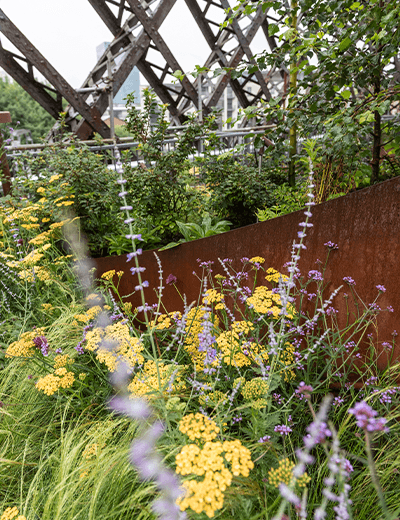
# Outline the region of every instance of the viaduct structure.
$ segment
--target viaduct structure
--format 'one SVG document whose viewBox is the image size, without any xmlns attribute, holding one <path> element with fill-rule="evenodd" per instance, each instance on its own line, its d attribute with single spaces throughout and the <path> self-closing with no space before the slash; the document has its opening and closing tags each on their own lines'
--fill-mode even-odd
<svg viewBox="0 0 400 520">
<path fill-rule="evenodd" d="M 259 7 L 256 12 L 249 15 L 242 13 L 230 23 L 227 11 L 230 7 L 229 0 L 184 0 L 210 48 L 210 52 L 203 65 L 208 69 L 193 82 L 186 75 L 177 83 L 171 86 L 171 75 L 182 68 L 160 33 L 160 28 L 177 0 L 88 0 L 111 32 L 114 38 L 93 69 L 89 73 L 81 88 L 75 90 L 32 44 L 0 8 L 0 31 L 18 50 L 19 54 L 6 50 L 0 43 L 0 66 L 57 120 L 62 109 L 62 97 L 68 102 L 66 121 L 69 128 L 81 139 L 88 139 L 95 131 L 105 138 L 110 137 L 110 129 L 101 118 L 110 103 L 110 89 L 115 95 L 124 83 L 132 69 L 136 66 L 164 104 L 168 103 L 173 124 L 178 125 L 184 122 L 186 112 L 191 108 L 201 109 L 205 115 L 216 105 L 228 84 L 232 87 L 241 107 L 245 108 L 256 103 L 260 99 L 269 100 L 274 92 L 283 90 L 288 71 L 269 71 L 268 75 L 258 70 L 234 80 L 229 72 L 214 77 L 213 68 L 235 69 L 242 60 L 253 62 L 252 41 L 259 30 L 265 35 L 265 48 L 271 51 L 278 45 L 274 36 L 270 36 L 268 31 L 269 23 L 277 21 L 275 13 L 265 12 Z M 48 85 L 44 85 L 35 79 L 35 69 L 46 78 Z M 48 137 L 51 142 L 57 136 L 57 122 Z M 202 87 L 208 93 L 206 98 L 199 96 Z M 220 21 L 227 22 L 223 28 Z"/>
</svg>

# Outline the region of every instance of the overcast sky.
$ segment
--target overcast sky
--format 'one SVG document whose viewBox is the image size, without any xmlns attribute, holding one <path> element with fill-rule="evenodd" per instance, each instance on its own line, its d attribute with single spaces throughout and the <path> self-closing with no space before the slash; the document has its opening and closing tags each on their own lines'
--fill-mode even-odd
<svg viewBox="0 0 400 520">
<path fill-rule="evenodd" d="M 8 17 L 68 82 L 75 88 L 80 87 L 96 63 L 96 46 L 104 41 L 112 41 L 112 35 L 102 20 L 87 0 L 0 0 L 0 7 Z M 203 65 L 209 53 L 209 48 L 183 0 L 178 0 L 162 25 L 160 32 L 172 51 L 184 71 L 192 71 L 196 64 Z M 265 39 L 259 32 L 252 45 L 253 53 L 262 50 Z M 0 32 L 1 43 L 8 50 L 15 50 Z"/>
</svg>

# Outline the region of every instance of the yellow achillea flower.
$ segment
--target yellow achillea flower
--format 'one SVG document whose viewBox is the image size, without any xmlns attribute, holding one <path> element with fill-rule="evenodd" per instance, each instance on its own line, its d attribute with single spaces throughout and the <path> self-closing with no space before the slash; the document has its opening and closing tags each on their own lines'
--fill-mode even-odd
<svg viewBox="0 0 400 520">
<path fill-rule="evenodd" d="M 51 224 L 49 227 L 54 230 L 61 227 L 67 223 L 72 222 L 70 219 L 65 219 L 65 220 Z"/>
<path fill-rule="evenodd" d="M 184 347 L 188 352 L 191 357 L 193 362 L 196 366 L 196 369 L 200 371 L 204 369 L 204 360 L 207 352 L 201 352 L 198 350 L 199 346 L 199 333 L 202 331 L 204 315 L 206 311 L 200 307 L 193 307 L 188 313 L 186 318 L 185 335 L 185 342 Z M 217 328 L 220 320 L 215 315 L 214 322 L 214 327 Z"/>
<path fill-rule="evenodd" d="M 35 191 L 40 194 L 42 193 L 46 193 L 44 192 L 46 191 L 44 187 L 40 187 Z"/>
<path fill-rule="evenodd" d="M 26 517 L 23 515 L 19 515 L 19 511 L 17 507 L 13 506 L 15 507 L 7 507 L 0 518 L 0 520 L 26 520 Z"/>
<path fill-rule="evenodd" d="M 30 223 L 32 224 L 21 224 L 21 228 L 22 227 L 28 230 L 35 229 L 36 229 L 40 227 L 40 224 L 36 224 Z"/>
<path fill-rule="evenodd" d="M 59 354 L 60 355 L 56 355 L 54 359 L 54 369 L 56 369 L 64 367 L 69 364 L 71 364 L 75 361 L 67 354 L 63 355 Z"/>
<path fill-rule="evenodd" d="M 208 289 L 205 294 L 202 300 L 203 304 L 219 303 L 224 301 L 224 295 L 218 292 L 217 290 L 213 289 Z"/>
<path fill-rule="evenodd" d="M 269 389 L 269 385 L 264 379 L 260 378 L 255 378 L 245 382 L 241 387 L 241 393 L 246 401 L 250 401 L 250 405 L 252 408 L 259 409 L 267 405 L 267 399 L 265 399 Z"/>
<path fill-rule="evenodd" d="M 97 299 L 99 302 L 100 300 L 101 299 L 99 295 L 95 293 L 91 293 L 93 294 L 89 294 L 86 298 L 86 301 L 91 301 L 95 300 L 97 303 Z"/>
<path fill-rule="evenodd" d="M 84 347 L 87 350 L 96 352 L 96 356 L 99 361 L 106 364 L 109 370 L 113 372 L 121 361 L 127 364 L 132 368 L 137 365 L 143 364 L 144 359 L 141 353 L 143 346 L 138 338 L 130 336 L 129 325 L 118 322 L 104 328 L 96 328 L 87 332 Z M 103 341 L 106 346 L 115 345 L 115 349 L 110 349 L 106 347 L 102 347 Z"/>
<path fill-rule="evenodd" d="M 83 323 L 87 323 L 95 318 L 102 311 L 101 307 L 97 305 L 92 307 L 84 314 L 80 314 L 74 315 L 75 320 L 76 320 Z"/>
<path fill-rule="evenodd" d="M 49 374 L 38 380 L 36 387 L 39 391 L 43 391 L 46 395 L 50 396 L 57 392 L 60 388 L 64 388 L 64 389 L 72 387 L 75 379 L 73 372 L 68 372 L 66 368 L 62 367 L 57 369 L 54 374 Z"/>
<path fill-rule="evenodd" d="M 239 367 L 248 366 L 259 357 L 263 359 L 265 358 L 266 354 L 264 347 L 254 342 L 246 341 L 246 335 L 255 328 L 250 321 L 237 321 L 232 323 L 231 330 L 223 332 L 216 338 L 216 342 L 221 353 L 223 362 L 228 365 Z"/>
<path fill-rule="evenodd" d="M 52 305 L 48 303 L 43 303 L 45 304 L 42 304 L 43 309 L 47 312 L 51 311 L 53 308 L 53 306 Z"/>
<path fill-rule="evenodd" d="M 305 472 L 297 479 L 293 476 L 293 471 L 295 464 L 287 458 L 279 461 L 278 468 L 271 468 L 268 473 L 268 480 L 269 484 L 277 488 L 282 482 L 288 486 L 295 483 L 300 487 L 306 487 L 311 479 L 309 475 Z"/>
<path fill-rule="evenodd" d="M 181 375 L 184 366 L 165 364 L 159 361 L 158 366 L 161 387 L 160 389 L 157 373 L 157 368 L 156 364 L 153 360 L 149 360 L 144 365 L 142 369 L 137 373 L 132 381 L 128 386 L 128 389 L 131 393 L 130 397 L 135 398 L 141 396 L 151 399 L 158 398 L 161 390 L 164 396 L 168 396 L 186 389 L 186 385 Z"/>
<path fill-rule="evenodd" d="M 296 374 L 291 367 L 289 366 L 294 364 L 294 353 L 295 349 L 294 346 L 287 342 L 285 343 L 286 347 L 285 350 L 282 357 L 283 357 L 282 362 L 288 367 L 284 369 L 284 378 L 287 382 L 292 380 L 296 378 Z"/>
<path fill-rule="evenodd" d="M 159 330 L 168 329 L 173 325 L 174 325 L 176 321 L 181 319 L 182 315 L 179 311 L 178 311 L 167 314 L 161 314 L 157 319 L 150 322 L 150 328 L 155 327 L 155 329 Z"/>
<path fill-rule="evenodd" d="M 257 263 L 261 264 L 265 262 L 265 260 L 264 258 L 259 256 L 256 256 L 252 258 L 248 261 L 251 263 Z"/>
<path fill-rule="evenodd" d="M 179 424 L 179 430 L 184 434 L 188 436 L 190 440 L 194 441 L 198 440 L 205 441 L 210 441 L 214 439 L 220 431 L 220 429 L 215 422 L 204 415 L 200 413 L 195 414 L 191 413 L 183 417 Z"/>
<path fill-rule="evenodd" d="M 37 235 L 29 241 L 29 244 L 36 245 L 41 245 L 48 241 L 48 240 L 50 237 L 50 232 L 49 234 L 48 230 Z"/>
<path fill-rule="evenodd" d="M 110 270 L 102 274 L 100 278 L 104 279 L 108 281 L 111 281 L 116 273 L 116 271 L 114 270 Z"/>
<path fill-rule="evenodd" d="M 127 313 L 133 312 L 132 311 L 132 303 L 130 302 L 126 302 L 124 303 L 123 303 L 122 307 L 124 312 Z"/>
<path fill-rule="evenodd" d="M 5 357 L 33 357 L 36 348 L 33 342 L 34 337 L 45 335 L 45 328 L 38 328 L 33 331 L 26 332 L 22 334 L 18 340 L 10 344 L 6 351 Z"/>
<path fill-rule="evenodd" d="M 192 474 L 196 477 L 205 477 L 202 481 L 194 478 L 183 483 L 186 494 L 178 499 L 177 503 L 182 511 L 190 508 L 197 513 L 205 512 L 209 518 L 214 516 L 216 510 L 223 508 L 224 493 L 231 483 L 233 476 L 248 476 L 250 470 L 254 467 L 249 450 L 241 444 L 240 440 L 220 442 L 212 442 L 219 430 L 215 423 L 201 414 L 191 415 L 184 417 L 180 424 L 180 430 L 194 440 L 204 441 L 204 434 L 201 430 L 206 424 L 208 429 L 213 428 L 206 437 L 212 439 L 206 441 L 202 448 L 195 444 L 186 445 L 176 457 L 176 473 L 184 475 Z M 199 425 L 195 425 L 197 416 Z M 230 464 L 230 469 L 226 466 Z"/>
<path fill-rule="evenodd" d="M 253 295 L 246 299 L 246 304 L 254 309 L 256 313 L 265 314 L 269 314 L 276 318 L 278 317 L 281 310 L 281 300 L 279 294 L 275 294 L 265 286 L 259 286 L 254 289 Z"/>
<path fill-rule="evenodd" d="M 63 201 L 61 202 L 56 204 L 57 207 L 65 206 L 69 206 L 74 204 L 74 201 Z"/>
<path fill-rule="evenodd" d="M 218 390 L 215 390 L 217 391 L 207 393 L 207 394 L 199 396 L 199 402 L 202 406 L 215 407 L 219 405 L 222 405 L 227 403 L 228 399 L 228 395 Z"/>
<path fill-rule="evenodd" d="M 276 270 L 275 269 L 270 267 L 266 270 L 267 276 L 265 277 L 267 281 L 272 282 L 278 283 L 280 278 L 284 281 L 288 280 L 289 276 L 280 273 Z"/>
</svg>

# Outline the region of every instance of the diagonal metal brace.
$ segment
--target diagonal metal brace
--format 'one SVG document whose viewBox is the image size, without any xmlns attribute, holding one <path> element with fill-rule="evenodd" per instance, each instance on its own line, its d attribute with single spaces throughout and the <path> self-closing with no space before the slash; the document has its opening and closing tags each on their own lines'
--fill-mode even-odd
<svg viewBox="0 0 400 520">
<path fill-rule="evenodd" d="M 56 89 L 82 116 L 91 127 L 95 131 L 104 137 L 109 137 L 109 129 L 105 123 L 101 120 L 101 115 L 97 109 L 89 106 L 73 88 L 44 57 L 7 17 L 4 12 L 0 9 L 0 30 L 15 46 L 26 58 L 28 62 L 36 68 Z"/>
</svg>

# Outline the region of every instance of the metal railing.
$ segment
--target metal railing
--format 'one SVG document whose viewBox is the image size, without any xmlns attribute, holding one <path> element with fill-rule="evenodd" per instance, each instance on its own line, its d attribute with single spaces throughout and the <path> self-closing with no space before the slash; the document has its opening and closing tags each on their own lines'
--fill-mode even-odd
<svg viewBox="0 0 400 520">
<path fill-rule="evenodd" d="M 239 129 L 232 129 L 214 132 L 213 135 L 217 142 L 210 153 L 213 155 L 218 155 L 230 151 L 235 155 L 243 155 L 249 153 L 254 153 L 254 136 L 258 134 L 264 134 L 267 129 L 274 128 L 274 125 L 264 125 L 266 126 L 250 127 Z M 140 153 L 136 152 L 140 143 L 129 137 L 123 137 L 114 139 L 104 139 L 100 141 L 78 141 L 78 143 L 86 146 L 93 152 L 98 153 L 110 151 L 116 148 L 120 150 L 132 150 L 131 159 L 134 163 L 140 160 Z M 23 166 L 18 159 L 23 159 L 28 154 L 34 156 L 40 155 L 47 149 L 55 145 L 53 144 L 22 144 L 14 146 L 6 146 L 5 148 L 11 171 L 14 173 Z M 163 141 L 162 145 L 163 153 L 168 153 L 174 149 L 179 137 L 179 133 L 183 131 L 186 127 L 172 127 L 170 135 Z M 194 140 L 196 152 L 187 158 L 193 162 L 196 157 L 200 157 L 204 155 L 204 148 L 208 140 L 208 135 L 199 135 Z M 71 142 L 66 141 L 65 143 L 58 143 L 54 146 L 67 148 L 71 146 Z M 104 159 L 107 160 L 106 154 Z"/>
</svg>

